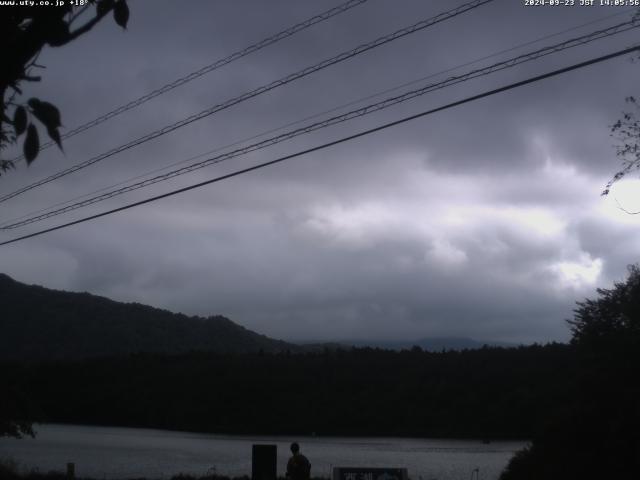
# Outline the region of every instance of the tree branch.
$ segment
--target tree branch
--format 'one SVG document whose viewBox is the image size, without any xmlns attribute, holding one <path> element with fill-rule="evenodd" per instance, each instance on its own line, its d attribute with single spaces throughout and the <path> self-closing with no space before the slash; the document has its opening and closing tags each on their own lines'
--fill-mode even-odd
<svg viewBox="0 0 640 480">
<path fill-rule="evenodd" d="M 113 9 L 113 3 L 107 7 L 105 11 L 96 14 L 94 18 L 87 22 L 82 26 L 72 32 L 70 32 L 68 37 L 65 42 L 60 45 L 61 46 L 66 44 L 91 30 L 103 17 Z"/>
<path fill-rule="evenodd" d="M 26 75 L 22 75 L 21 80 L 31 81 L 33 82 L 37 82 L 41 81 L 41 77 L 39 76 L 33 76 L 25 74 Z"/>
<path fill-rule="evenodd" d="M 87 3 L 85 6 L 76 11 L 76 13 L 71 15 L 70 19 L 68 21 L 68 25 L 71 26 L 73 22 L 83 14 L 91 5 L 92 4 Z"/>
</svg>

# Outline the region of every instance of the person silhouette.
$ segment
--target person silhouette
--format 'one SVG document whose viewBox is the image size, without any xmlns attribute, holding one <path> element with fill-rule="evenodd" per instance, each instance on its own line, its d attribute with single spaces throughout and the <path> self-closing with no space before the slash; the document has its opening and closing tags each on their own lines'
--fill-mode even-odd
<svg viewBox="0 0 640 480">
<path fill-rule="evenodd" d="M 297 442 L 291 444 L 290 448 L 292 455 L 288 461 L 287 465 L 286 478 L 292 480 L 310 480 L 310 475 L 311 465 L 307 457 L 300 453 L 300 448 Z"/>
</svg>

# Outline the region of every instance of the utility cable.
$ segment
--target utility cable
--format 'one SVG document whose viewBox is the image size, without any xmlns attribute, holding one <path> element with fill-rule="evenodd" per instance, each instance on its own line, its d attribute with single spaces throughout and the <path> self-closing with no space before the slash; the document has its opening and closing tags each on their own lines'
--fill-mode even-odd
<svg viewBox="0 0 640 480">
<path fill-rule="evenodd" d="M 204 152 L 134 176 L 110 185 L 101 188 L 43 208 L 38 209 L 0 223 L 0 229 L 4 226 L 35 215 L 97 194 L 171 168 L 245 143 L 285 129 L 343 109 L 401 89 L 418 83 L 459 69 L 500 55 L 514 51 L 533 44 L 577 30 L 596 23 L 600 23 L 611 18 L 627 14 L 635 11 L 635 9 L 628 9 L 598 18 L 582 24 L 532 40 L 517 45 L 446 69 L 360 98 L 332 108 L 279 126 Z"/>
<path fill-rule="evenodd" d="M 255 52 L 289 37 L 312 26 L 322 22 L 362 4 L 369 0 L 349 0 L 344 3 L 290 27 L 247 47 L 190 73 L 121 106 L 114 109 L 63 134 L 61 139 L 67 139 L 96 126 L 127 111 L 137 107 L 155 98 L 215 70 Z M 49 141 L 40 146 L 41 151 L 55 144 L 53 141 Z M 22 155 L 10 160 L 14 162 L 24 159 Z"/>
<path fill-rule="evenodd" d="M 639 27 L 640 21 L 631 20 L 602 30 L 597 31 L 500 62 L 456 76 L 452 76 L 441 82 L 430 84 L 394 97 L 347 112 L 264 140 L 151 178 L 129 185 L 50 211 L 2 226 L 0 230 L 9 230 L 40 221 L 56 216 L 136 190 L 215 164 L 265 148 L 302 135 L 382 110 L 425 94 L 522 64 L 550 54 L 598 40 Z"/>
<path fill-rule="evenodd" d="M 198 159 L 245 143 L 305 122 L 381 96 L 441 75 L 455 71 L 466 66 L 472 65 L 491 58 L 520 49 L 527 46 L 580 29 L 593 24 L 600 23 L 611 18 L 627 14 L 635 11 L 635 9 L 628 9 L 608 15 L 532 40 L 502 50 L 410 81 L 348 102 L 332 108 L 252 135 L 189 157 L 122 180 L 115 183 L 49 206 L 35 210 L 11 219 L 0 222 L 0 229 L 4 226 L 35 215 L 97 194 L 172 168 Z"/>
<path fill-rule="evenodd" d="M 2 242 L 0 242 L 0 246 L 6 245 L 89 221 L 156 201 L 205 186 L 289 160 L 298 157 L 359 138 L 380 131 L 435 113 L 520 87 L 575 70 L 582 68 L 634 52 L 640 51 L 640 46 L 635 46 L 556 70 L 475 95 L 429 110 L 391 122 L 345 137 L 285 156 L 195 184 L 152 197 L 70 222 L 45 229 L 26 235 Z"/>
<path fill-rule="evenodd" d="M 328 59 L 287 76 L 193 115 L 120 146 L 40 180 L 0 197 L 0 203 L 8 200 L 35 188 L 85 168 L 107 158 L 154 139 L 244 101 L 336 64 L 361 54 L 367 51 L 406 36 L 479 7 L 495 0 L 474 0 L 448 11 L 406 27 Z"/>
</svg>

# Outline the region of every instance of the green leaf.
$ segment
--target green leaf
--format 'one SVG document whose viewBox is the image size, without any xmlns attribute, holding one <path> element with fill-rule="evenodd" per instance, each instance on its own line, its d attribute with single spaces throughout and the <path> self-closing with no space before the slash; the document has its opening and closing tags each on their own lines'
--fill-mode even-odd
<svg viewBox="0 0 640 480">
<path fill-rule="evenodd" d="M 61 118 L 59 110 L 51 103 L 42 101 L 36 98 L 31 98 L 28 102 L 33 114 L 49 129 L 55 129 L 61 126 Z"/>
<path fill-rule="evenodd" d="M 31 164 L 35 159 L 38 153 L 40 145 L 39 144 L 39 139 L 37 130 L 33 123 L 29 123 L 26 138 L 23 147 L 23 151 L 27 164 Z"/>
<path fill-rule="evenodd" d="M 126 29 L 130 13 L 126 0 L 117 0 L 114 6 L 113 14 L 115 21 L 118 25 L 124 29 Z"/>
<path fill-rule="evenodd" d="M 49 136 L 57 145 L 61 151 L 64 151 L 62 147 L 60 134 L 57 128 L 47 128 L 47 132 Z"/>
<path fill-rule="evenodd" d="M 26 129 L 27 123 L 27 115 L 26 110 L 23 106 L 19 106 L 15 109 L 13 123 L 15 132 L 17 137 L 24 133 Z"/>
</svg>

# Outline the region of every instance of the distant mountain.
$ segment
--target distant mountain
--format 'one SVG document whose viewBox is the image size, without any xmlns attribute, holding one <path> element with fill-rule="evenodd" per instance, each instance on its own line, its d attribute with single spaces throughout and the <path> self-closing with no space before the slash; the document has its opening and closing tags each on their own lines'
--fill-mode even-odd
<svg viewBox="0 0 640 480">
<path fill-rule="evenodd" d="M 136 303 L 123 303 L 87 293 L 75 293 L 48 289 L 40 286 L 28 285 L 16 281 L 4 274 L 0 274 L 0 359 L 30 360 L 79 358 L 126 355 L 139 352 L 175 354 L 193 351 L 201 351 L 225 353 L 296 351 L 300 347 L 252 332 L 222 316 L 203 317 L 192 317 Z"/>
<path fill-rule="evenodd" d="M 478 341 L 470 338 L 462 337 L 435 337 L 412 340 L 396 341 L 366 341 L 362 340 L 354 341 L 342 341 L 337 343 L 344 346 L 367 347 L 394 350 L 410 349 L 416 345 L 424 350 L 433 352 L 445 350 L 469 350 L 481 348 L 485 346 L 498 347 L 513 347 L 517 345 L 504 342 L 488 341 Z"/>
</svg>

